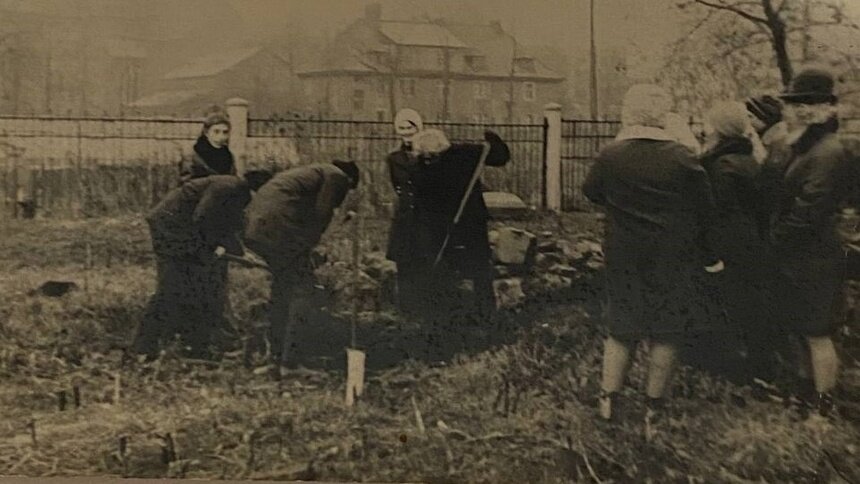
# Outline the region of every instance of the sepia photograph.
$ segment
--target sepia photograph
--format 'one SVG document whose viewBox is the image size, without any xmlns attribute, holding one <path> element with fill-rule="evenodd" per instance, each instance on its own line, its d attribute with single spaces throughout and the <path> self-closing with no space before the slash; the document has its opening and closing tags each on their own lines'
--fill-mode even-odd
<svg viewBox="0 0 860 484">
<path fill-rule="evenodd" d="M 0 0 L 0 483 L 326 482 L 331 483 L 860 483 L 860 0 Z"/>
</svg>

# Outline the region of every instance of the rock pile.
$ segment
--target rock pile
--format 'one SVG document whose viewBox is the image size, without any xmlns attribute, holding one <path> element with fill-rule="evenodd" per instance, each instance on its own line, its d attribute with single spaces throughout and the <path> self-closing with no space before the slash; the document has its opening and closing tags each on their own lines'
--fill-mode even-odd
<svg viewBox="0 0 860 484">
<path fill-rule="evenodd" d="M 494 266 L 495 288 L 497 303 L 500 308 L 512 308 L 522 305 L 526 300 L 569 288 L 581 278 L 592 276 L 603 267 L 603 255 L 601 246 L 593 234 L 584 233 L 565 239 L 555 237 L 552 232 L 543 232 L 537 235 L 516 227 L 503 226 L 489 232 Z M 327 261 L 318 265 L 316 272 L 318 281 L 328 292 L 330 310 L 337 313 L 351 311 L 357 302 L 359 312 L 381 312 L 393 309 L 396 299 L 396 264 L 386 259 L 383 252 L 369 252 L 362 257 L 357 281 L 351 264 L 344 261 Z M 469 291 L 470 284 L 463 284 L 463 291 Z"/>
</svg>

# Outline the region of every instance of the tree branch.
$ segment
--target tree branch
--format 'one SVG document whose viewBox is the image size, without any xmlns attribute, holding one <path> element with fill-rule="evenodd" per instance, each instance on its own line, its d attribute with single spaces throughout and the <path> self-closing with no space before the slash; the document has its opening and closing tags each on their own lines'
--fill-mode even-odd
<svg viewBox="0 0 860 484">
<path fill-rule="evenodd" d="M 757 24 L 767 24 L 767 19 L 763 17 L 759 17 L 751 14 L 735 6 L 723 4 L 724 3 L 716 3 L 706 0 L 694 0 L 696 3 L 715 9 L 728 11 L 736 14 L 748 20 Z"/>
</svg>

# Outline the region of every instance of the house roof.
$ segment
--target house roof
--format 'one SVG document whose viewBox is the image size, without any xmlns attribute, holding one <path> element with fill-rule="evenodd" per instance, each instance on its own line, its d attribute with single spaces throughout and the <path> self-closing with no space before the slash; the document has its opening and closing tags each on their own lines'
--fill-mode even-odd
<svg viewBox="0 0 860 484">
<path fill-rule="evenodd" d="M 379 32 L 394 43 L 401 45 L 439 47 L 464 48 L 468 46 L 459 39 L 443 26 L 431 23 L 388 21 L 380 21 L 378 28 Z"/>
<path fill-rule="evenodd" d="M 163 76 L 164 80 L 200 77 L 208 77 L 222 72 L 235 66 L 241 62 L 257 54 L 263 48 L 259 47 L 251 47 L 230 50 L 211 55 L 198 58 L 169 72 Z"/>
<path fill-rule="evenodd" d="M 476 69 L 466 65 L 454 64 L 449 74 L 453 76 L 464 76 L 472 78 L 509 78 L 511 74 L 511 64 L 514 58 L 534 58 L 533 69 L 519 63 L 515 64 L 513 74 L 515 78 L 552 81 L 561 81 L 565 77 L 550 69 L 530 52 L 517 43 L 511 35 L 494 25 L 459 24 L 455 23 L 405 22 L 377 21 L 371 23 L 361 20 L 362 29 L 369 28 L 381 34 L 384 38 L 401 45 L 443 47 L 449 42 L 448 47 L 455 47 L 472 56 L 482 57 L 481 67 Z M 352 32 L 348 29 L 337 44 L 329 47 L 319 67 L 301 72 L 301 76 L 319 76 L 334 74 L 390 73 L 390 67 L 376 63 L 371 53 L 384 50 L 384 40 L 377 44 L 359 41 L 361 33 L 351 44 Z M 438 66 L 432 68 L 400 73 L 406 76 L 439 76 L 442 72 Z M 344 45 L 362 45 L 361 51 L 355 48 L 344 48 Z"/>
<path fill-rule="evenodd" d="M 158 92 L 148 95 L 129 103 L 129 107 L 139 108 L 143 108 L 167 106 L 180 104 L 194 99 L 199 96 L 203 96 L 210 91 L 200 89 L 198 90 L 185 90 L 163 91 Z"/>
</svg>

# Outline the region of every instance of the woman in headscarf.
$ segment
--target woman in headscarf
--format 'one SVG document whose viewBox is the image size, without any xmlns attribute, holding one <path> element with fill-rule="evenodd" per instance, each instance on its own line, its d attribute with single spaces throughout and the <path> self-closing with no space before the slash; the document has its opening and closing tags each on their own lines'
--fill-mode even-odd
<svg viewBox="0 0 860 484">
<path fill-rule="evenodd" d="M 769 381 L 773 379 L 774 362 L 771 358 L 775 342 L 781 334 L 775 330 L 766 310 L 766 286 L 769 280 L 766 242 L 767 216 L 757 181 L 761 164 L 767 154 L 743 104 L 735 102 L 724 102 L 716 105 L 707 113 L 705 126 L 706 138 L 705 152 L 701 156 L 702 165 L 708 173 L 713 190 L 716 208 L 706 230 L 707 245 L 719 261 L 719 266 L 711 268 L 710 272 L 719 272 L 717 286 L 720 291 L 731 329 L 745 336 L 747 359 L 746 373 L 749 377 Z"/>
<path fill-rule="evenodd" d="M 704 170 L 692 152 L 664 129 L 672 101 L 665 90 L 655 85 L 646 84 L 632 86 L 625 96 L 622 109 L 622 129 L 615 141 L 601 150 L 582 187 L 589 200 L 605 207 L 607 212 L 607 232 L 604 245 L 609 302 L 608 311 L 609 336 L 605 341 L 600 401 L 600 415 L 607 420 L 611 418 L 637 342 L 643 339 L 650 340 L 647 394 L 646 435 L 651 435 L 653 421 L 659 414 L 669 387 L 680 343 L 688 332 L 695 329 L 696 319 L 694 271 L 703 271 L 702 253 L 697 243 L 700 226 L 712 207 L 711 188 Z"/>
<path fill-rule="evenodd" d="M 415 188 L 413 177 L 418 168 L 418 158 L 412 147 L 412 138 L 424 128 L 421 116 L 414 110 L 405 107 L 396 114 L 394 122 L 395 132 L 401 139 L 401 143 L 397 150 L 390 153 L 386 158 L 391 182 L 395 193 L 394 212 L 390 230 L 386 257 L 397 264 L 397 293 L 399 309 L 408 314 L 414 314 L 419 308 L 419 301 L 423 290 L 422 277 L 423 268 L 419 265 L 415 253 L 415 239 L 418 235 L 417 222 L 415 214 Z"/>
<path fill-rule="evenodd" d="M 834 77 L 824 69 L 808 68 L 798 73 L 785 93 L 780 96 L 785 105 L 784 114 L 789 134 L 771 148 L 766 173 L 776 180 L 770 230 L 770 241 L 779 272 L 773 307 L 780 309 L 781 320 L 804 338 L 808 346 L 814 391 L 811 404 L 822 414 L 828 414 L 833 405 L 832 392 L 836 386 L 839 362 L 832 338 L 839 322 L 842 299 L 842 285 L 845 273 L 845 257 L 836 228 L 837 213 L 841 202 L 845 199 L 855 183 L 850 155 L 838 137 L 837 98 L 834 94 Z"/>
<path fill-rule="evenodd" d="M 213 112 L 205 117 L 201 134 L 195 142 L 191 156 L 182 160 L 180 164 L 180 181 L 184 183 L 192 179 L 213 175 L 237 175 L 234 158 L 228 146 L 230 131 L 230 121 L 226 114 L 219 112 Z"/>
</svg>

